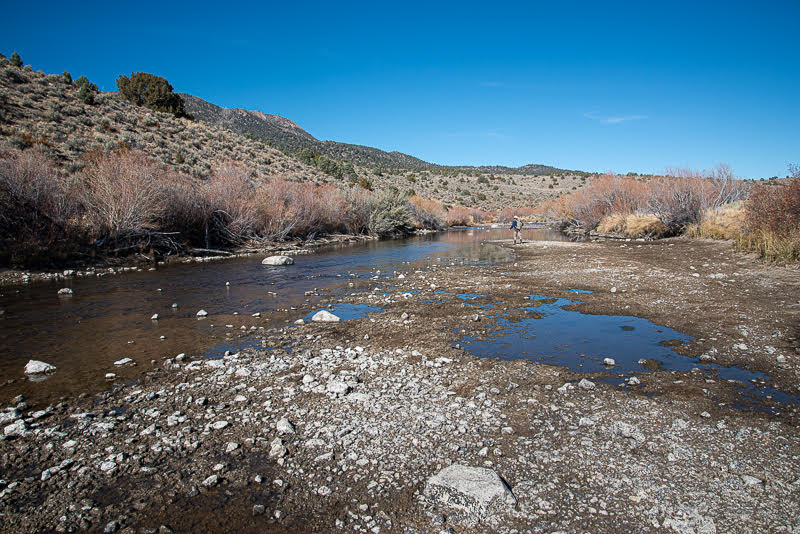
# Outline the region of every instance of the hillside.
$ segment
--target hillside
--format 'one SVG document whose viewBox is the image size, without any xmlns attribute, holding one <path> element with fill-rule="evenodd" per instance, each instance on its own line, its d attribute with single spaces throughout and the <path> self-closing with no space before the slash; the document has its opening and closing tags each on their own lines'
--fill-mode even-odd
<svg viewBox="0 0 800 534">
<path fill-rule="evenodd" d="M 276 149 L 227 129 L 135 106 L 114 92 L 96 94 L 93 104 L 86 104 L 78 98 L 79 88 L 61 75 L 38 73 L 28 66 L 21 69 L 6 65 L 0 71 L 0 148 L 22 149 L 35 145 L 42 147 L 70 172 L 81 169 L 83 154 L 94 151 L 105 152 L 121 145 L 140 150 L 158 162 L 186 175 L 202 178 L 208 176 L 214 167 L 231 160 L 240 162 L 265 177 L 276 176 L 297 180 L 326 181 L 330 178 L 314 167 L 306 165 Z"/>
<path fill-rule="evenodd" d="M 319 141 L 292 121 L 283 117 L 239 108 L 228 109 L 217 106 L 197 97 L 182 93 L 186 110 L 196 119 L 206 123 L 223 127 L 268 143 L 289 153 L 296 153 L 304 149 L 323 154 L 331 158 L 348 161 L 360 166 L 373 168 L 431 170 L 437 166 L 400 152 L 386 152 L 377 148 L 331 141 Z"/>
<path fill-rule="evenodd" d="M 96 93 L 92 104 L 82 102 L 77 85 L 60 74 L 46 74 L 26 66 L 22 68 L 12 67 L 4 59 L 0 69 L 0 149 L 23 149 L 34 146 L 41 147 L 71 174 L 84 166 L 84 154 L 96 152 L 104 153 L 121 145 L 137 149 L 164 166 L 197 179 L 207 178 L 216 167 L 230 160 L 240 162 L 261 178 L 278 177 L 301 182 L 337 184 L 341 187 L 359 185 L 375 190 L 389 189 L 440 201 L 447 206 L 462 206 L 490 211 L 530 208 L 566 192 L 581 188 L 586 180 L 586 173 L 574 173 L 539 165 L 530 165 L 516 169 L 505 167 L 453 167 L 437 166 L 398 152 L 387 152 L 371 147 L 318 140 L 289 119 L 256 111 L 221 108 L 198 98 L 185 95 L 188 110 L 195 119 L 181 118 L 133 105 L 116 92 Z M 316 157 L 302 161 L 293 155 L 302 149 L 327 155 L 332 161 L 323 161 Z M 331 172 L 330 163 L 344 169 L 347 160 L 346 172 Z"/>
</svg>

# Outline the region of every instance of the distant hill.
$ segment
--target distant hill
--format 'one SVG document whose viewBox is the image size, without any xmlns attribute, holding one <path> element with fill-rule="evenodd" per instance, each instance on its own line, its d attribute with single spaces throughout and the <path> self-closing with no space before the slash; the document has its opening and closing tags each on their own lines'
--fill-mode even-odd
<svg viewBox="0 0 800 534">
<path fill-rule="evenodd" d="M 222 108 L 193 95 L 181 93 L 186 110 L 196 119 L 209 124 L 226 128 L 238 133 L 266 142 L 286 152 L 294 154 L 305 148 L 335 159 L 348 161 L 366 168 L 377 168 L 385 170 L 426 170 L 435 172 L 456 171 L 504 174 L 531 175 L 536 176 L 562 174 L 570 171 L 539 164 L 530 164 L 517 168 L 502 166 L 446 166 L 434 164 L 397 151 L 387 152 L 378 148 L 332 141 L 320 141 L 289 119 L 276 115 L 238 108 Z"/>
<path fill-rule="evenodd" d="M 437 166 L 400 152 L 387 152 L 373 147 L 329 141 L 318 140 L 289 119 L 276 115 L 238 108 L 229 109 L 214 105 L 198 97 L 181 93 L 186 110 L 197 120 L 210 124 L 223 127 L 268 143 L 275 147 L 293 154 L 305 148 L 339 160 L 345 160 L 364 167 L 390 169 L 434 170 Z"/>
</svg>

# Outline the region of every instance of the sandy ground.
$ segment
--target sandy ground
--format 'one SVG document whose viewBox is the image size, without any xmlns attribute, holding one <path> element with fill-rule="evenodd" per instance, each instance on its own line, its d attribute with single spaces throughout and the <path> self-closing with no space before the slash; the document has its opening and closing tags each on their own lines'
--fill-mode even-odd
<svg viewBox="0 0 800 534">
<path fill-rule="evenodd" d="M 462 335 L 483 336 L 496 320 L 483 303 L 513 314 L 531 304 L 526 295 L 563 296 L 566 289 L 590 290 L 576 308 L 585 313 L 641 316 L 696 338 L 678 351 L 703 363 L 733 365 L 770 375 L 773 389 L 796 398 L 799 393 L 800 274 L 796 268 L 766 266 L 720 242 L 676 239 L 653 242 L 529 243 L 515 246 L 517 261 L 499 266 L 414 265 L 386 280 L 353 281 L 327 296 L 328 302 L 367 303 L 384 311 L 337 324 L 308 323 L 261 333 L 261 350 L 248 350 L 211 361 L 192 358 L 170 359 L 145 370 L 137 382 L 47 406 L 31 406 L 15 398 L 2 413 L 0 527 L 3 532 L 83 531 L 172 532 L 800 532 L 800 444 L 798 406 L 764 398 L 756 410 L 737 409 L 740 387 L 701 371 L 636 373 L 636 381 L 607 380 L 613 373 L 580 374 L 527 360 L 478 359 L 455 344 Z M 515 503 L 493 500 L 480 507 L 468 496 L 444 499 L 431 489 L 431 476 L 453 464 L 490 470 L 502 478 L 515 497 Z M 456 296 L 464 293 L 486 295 L 468 303 Z M 250 327 L 256 319 L 242 316 L 242 326 Z"/>
</svg>

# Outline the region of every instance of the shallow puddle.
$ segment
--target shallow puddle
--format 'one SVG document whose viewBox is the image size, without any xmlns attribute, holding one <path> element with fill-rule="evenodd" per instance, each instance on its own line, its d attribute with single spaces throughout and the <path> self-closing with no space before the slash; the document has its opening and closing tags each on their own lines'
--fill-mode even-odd
<svg viewBox="0 0 800 534">
<path fill-rule="evenodd" d="M 742 391 L 742 406 L 753 407 L 752 401 L 768 398 L 784 404 L 799 404 L 798 398 L 765 385 L 770 380 L 767 375 L 734 367 L 724 367 L 713 364 L 702 364 L 696 359 L 679 354 L 674 348 L 690 343 L 694 338 L 680 332 L 639 317 L 585 314 L 565 308 L 581 302 L 573 300 L 531 295 L 532 305 L 516 310 L 512 318 L 509 312 L 495 314 L 496 325 L 488 328 L 481 336 L 462 336 L 458 342 L 464 349 L 476 356 L 506 359 L 529 359 L 566 367 L 575 372 L 588 373 L 607 373 L 611 376 L 602 380 L 609 383 L 624 385 L 623 377 L 659 370 L 668 371 L 690 371 L 696 368 L 717 379 L 733 381 Z M 615 360 L 613 366 L 603 364 L 606 357 Z M 524 316 L 518 319 L 520 310 Z"/>
</svg>

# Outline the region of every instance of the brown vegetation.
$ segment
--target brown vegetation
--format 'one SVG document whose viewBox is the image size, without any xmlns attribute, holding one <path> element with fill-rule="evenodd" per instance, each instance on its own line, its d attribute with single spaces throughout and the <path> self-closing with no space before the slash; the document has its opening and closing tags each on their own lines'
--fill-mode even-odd
<svg viewBox="0 0 800 534">
<path fill-rule="evenodd" d="M 757 252 L 760 256 L 771 261 L 786 263 L 800 260 L 800 166 L 792 165 L 790 169 L 791 177 L 778 183 L 758 184 L 753 188 L 747 205 L 744 231 L 738 241 L 740 248 Z"/>
<path fill-rule="evenodd" d="M 178 252 L 186 245 L 225 248 L 251 242 L 262 243 L 290 238 L 305 239 L 318 235 L 343 232 L 372 234 L 382 236 L 407 233 L 415 228 L 442 228 L 441 203 L 417 198 L 410 202 L 403 195 L 390 192 L 370 192 L 357 187 L 346 191 L 333 186 L 293 182 L 277 177 L 263 177 L 239 163 L 228 162 L 215 167 L 207 179 L 199 181 L 164 168 L 140 152 L 122 147 L 105 154 L 95 152 L 84 158 L 85 168 L 69 178 L 39 149 L 9 152 L 0 155 L 0 222 L 2 226 L 3 263 L 29 265 L 42 259 L 34 252 L 47 250 L 55 246 L 73 247 L 74 255 L 84 255 L 96 251 L 118 254 L 138 251 L 165 254 Z"/>
<path fill-rule="evenodd" d="M 601 232 L 619 231 L 631 236 L 679 234 L 689 225 L 699 223 L 705 211 L 719 207 L 744 197 L 746 193 L 745 183 L 735 180 L 727 167 L 721 166 L 714 171 L 705 175 L 684 172 L 645 179 L 630 176 L 604 175 L 591 180 L 586 188 L 566 196 L 549 206 L 551 216 L 568 224 L 581 227 L 585 230 L 595 230 L 602 224 Z"/>
</svg>

